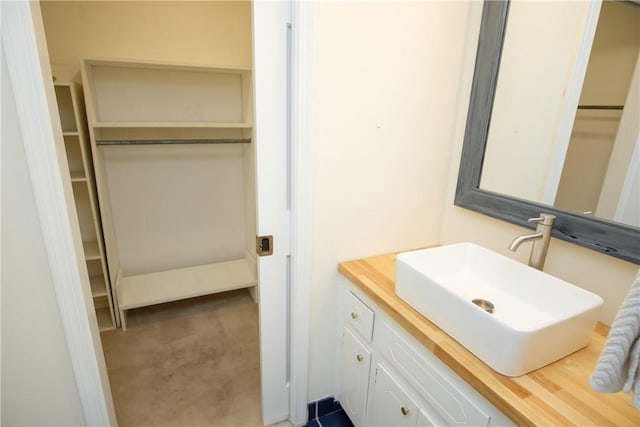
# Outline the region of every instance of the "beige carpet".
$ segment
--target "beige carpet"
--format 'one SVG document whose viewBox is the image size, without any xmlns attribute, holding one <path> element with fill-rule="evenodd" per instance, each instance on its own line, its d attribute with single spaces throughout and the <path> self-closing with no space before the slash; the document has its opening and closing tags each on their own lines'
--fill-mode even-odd
<svg viewBox="0 0 640 427">
<path fill-rule="evenodd" d="M 261 426 L 258 325 L 258 309 L 246 290 L 241 290 L 133 310 L 129 311 L 127 331 L 117 330 L 102 333 L 102 340 L 119 427 L 138 426 Z"/>
</svg>

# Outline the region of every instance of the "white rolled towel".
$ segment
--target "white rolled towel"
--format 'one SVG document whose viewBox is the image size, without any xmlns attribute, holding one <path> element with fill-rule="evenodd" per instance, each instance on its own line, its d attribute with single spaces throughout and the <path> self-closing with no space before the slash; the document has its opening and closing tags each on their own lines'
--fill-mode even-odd
<svg viewBox="0 0 640 427">
<path fill-rule="evenodd" d="M 594 371 L 590 378 L 591 388 L 595 391 L 603 393 L 613 393 L 621 391 L 626 393 L 633 392 L 632 402 L 634 406 L 640 410 L 640 270 L 619 310 L 614 321 Z"/>
</svg>

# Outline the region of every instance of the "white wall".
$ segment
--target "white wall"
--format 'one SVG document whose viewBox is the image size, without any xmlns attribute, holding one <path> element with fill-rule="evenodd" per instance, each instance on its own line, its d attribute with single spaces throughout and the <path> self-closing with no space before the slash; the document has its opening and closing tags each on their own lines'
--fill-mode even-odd
<svg viewBox="0 0 640 427">
<path fill-rule="evenodd" d="M 601 8 L 594 40 L 580 102 L 585 104 L 608 105 L 624 105 L 629 90 L 629 86 L 637 60 L 640 41 L 640 5 L 624 2 L 616 2 L 604 1 Z"/>
<path fill-rule="evenodd" d="M 471 241 L 479 244 L 525 263 L 529 260 L 530 245 L 524 245 L 515 253 L 510 252 L 507 248 L 511 240 L 517 235 L 530 232 L 530 230 L 506 223 L 453 205 L 457 177 L 464 134 L 464 124 L 466 119 L 472 75 L 472 67 L 465 66 L 462 75 L 462 90 L 460 95 L 457 114 L 451 117 L 456 122 L 456 129 L 452 142 L 452 151 L 447 194 L 442 213 L 442 220 L 439 240 L 441 244 L 447 244 L 465 241 Z M 545 267 L 546 272 L 600 295 L 605 301 L 600 320 L 608 324 L 612 322 L 621 303 L 638 271 L 637 265 L 589 250 L 577 246 L 554 238 L 551 243 Z M 475 54 L 471 47 L 476 41 L 471 37 L 467 42 L 465 64 L 473 63 Z M 473 13 L 470 22 L 479 22 L 480 8 L 476 4 L 472 7 Z"/>
<path fill-rule="evenodd" d="M 2 263 L 1 342 L 2 353 L 1 404 L 2 410 L 0 424 L 5 426 L 60 425 L 84 425 L 84 418 L 53 286 L 22 142 L 21 133 L 16 113 L 14 98 L 6 67 L 4 55 L 2 55 L 2 192 Z"/>
<path fill-rule="evenodd" d="M 243 258 L 245 250 L 245 225 L 242 144 L 216 144 L 191 147 L 177 146 L 107 147 L 103 149 L 113 222 L 116 235 L 120 265 L 125 275 L 142 274 L 197 265 Z"/>
<path fill-rule="evenodd" d="M 309 398 L 313 400 L 333 394 L 335 366 L 337 264 L 345 260 L 409 249 L 437 242 L 448 173 L 450 147 L 455 127 L 453 121 L 460 84 L 459 80 L 464 42 L 467 35 L 468 3 L 428 2 L 319 2 L 316 6 L 316 51 L 314 75 L 313 197 L 312 234 L 312 267 Z"/>
<path fill-rule="evenodd" d="M 207 64 L 225 66 L 251 67 L 251 14 L 250 1 L 42 1 L 41 6 L 53 72 L 59 81 L 79 80 L 79 60 L 84 57 L 99 57 Z"/>
</svg>

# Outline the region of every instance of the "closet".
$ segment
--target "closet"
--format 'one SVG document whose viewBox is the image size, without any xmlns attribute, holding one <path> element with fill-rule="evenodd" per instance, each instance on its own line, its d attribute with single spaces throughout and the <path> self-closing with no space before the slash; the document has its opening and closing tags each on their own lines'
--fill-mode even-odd
<svg viewBox="0 0 640 427">
<path fill-rule="evenodd" d="M 129 309 L 225 291 L 256 286 L 255 263 L 242 250 L 241 224 L 236 221 L 244 216 L 242 200 L 236 196 L 243 193 L 240 160 L 243 150 L 233 144 L 251 144 L 251 92 L 250 70 L 195 67 L 111 61 L 83 61 L 82 74 L 88 103 L 86 112 L 81 85 L 71 82 L 54 84 L 68 165 L 97 320 L 100 330 L 109 330 L 117 324 L 126 330 L 126 313 Z M 232 219 L 211 211 L 212 219 L 196 232 L 211 236 L 210 244 L 192 242 L 193 232 L 180 244 L 190 246 L 201 246 L 192 263 L 183 255 L 190 250 L 164 237 L 165 247 L 153 248 L 157 241 L 148 222 L 160 217 L 162 227 L 174 230 L 189 219 L 172 198 L 185 191 L 194 193 L 196 202 L 184 201 L 188 209 L 211 209 L 211 203 L 221 204 L 233 214 Z M 208 203 L 202 200 L 215 196 L 215 184 L 205 182 L 210 177 L 205 173 L 202 182 L 191 183 L 184 175 L 209 167 L 223 169 L 213 178 L 236 194 L 223 194 Z M 148 176 L 126 167 L 121 163 L 141 162 L 137 166 L 151 174 L 158 174 L 158 169 L 167 167 L 164 184 L 159 176 Z M 165 256 L 166 264 L 151 259 L 153 251 Z M 109 174 L 114 181 L 120 176 L 125 185 L 114 184 L 110 193 Z M 170 258 L 166 254 L 181 252 L 184 259 Z M 161 199 L 150 199 L 148 195 L 160 191 Z M 215 244 L 231 247 L 228 255 Z M 113 147 L 142 147 L 132 155 L 132 148 L 114 149 Z M 163 164 L 148 167 L 161 156 Z M 200 144 L 221 145 L 201 150 Z M 96 183 L 102 209 L 98 209 Z M 162 214 L 172 210 L 169 218 Z M 97 164 L 95 177 L 93 164 Z"/>
<path fill-rule="evenodd" d="M 52 71 L 56 82 L 56 91 L 69 166 L 96 311 L 101 330 L 127 326 L 127 313 L 130 309 L 247 287 L 253 299 L 257 299 L 255 145 L 253 117 L 251 2 L 87 2 L 40 2 Z"/>
<path fill-rule="evenodd" d="M 255 221 L 255 212 L 248 196 L 252 194 L 252 94 L 250 69 L 216 68 L 162 63 L 103 60 L 82 60 L 82 76 L 106 249 L 117 322 L 126 330 L 127 310 L 140 307 L 242 288 L 253 288 L 257 285 L 253 241 L 246 238 L 248 221 Z"/>
<path fill-rule="evenodd" d="M 93 300 L 101 315 L 108 314 L 111 330 L 100 335 L 117 413 L 159 414 L 154 405 L 185 416 L 229 413 L 243 419 L 249 415 L 274 423 L 286 415 L 289 402 L 289 286 L 288 282 L 290 174 L 289 158 L 287 24 L 290 4 L 215 1 L 119 2 L 62 1 L 40 3 L 51 70 L 57 82 L 72 82 L 79 90 L 87 121 L 85 155 L 90 166 L 96 211 L 94 217 L 102 237 L 102 257 L 87 261 L 91 276 L 98 276 L 98 265 L 106 283 Z M 236 368 L 247 374 L 247 387 L 224 388 L 224 396 L 236 402 L 211 402 L 198 392 L 216 390 L 225 379 L 212 379 L 191 395 L 191 385 L 180 383 L 189 377 L 179 374 L 183 361 L 196 359 L 203 363 L 189 363 L 190 375 L 197 378 L 199 369 L 236 359 L 232 349 L 237 344 L 254 359 Z M 273 235 L 272 255 L 260 259 L 260 278 L 257 274 L 256 235 Z M 200 350 L 213 350 L 203 359 L 181 352 L 195 342 Z M 184 399 L 157 397 L 174 387 L 181 389 Z M 149 350 L 167 358 L 165 363 L 147 364 Z M 166 379 L 162 387 L 140 385 L 144 378 Z M 245 336 L 234 334 L 236 325 L 253 331 Z M 223 316 L 214 322 L 201 313 Z M 199 424 L 212 425 L 211 419 L 200 418 Z M 134 417 L 133 424 L 149 421 Z M 242 305 L 231 302 L 239 295 Z M 168 335 L 156 338 L 155 332 Z"/>
</svg>

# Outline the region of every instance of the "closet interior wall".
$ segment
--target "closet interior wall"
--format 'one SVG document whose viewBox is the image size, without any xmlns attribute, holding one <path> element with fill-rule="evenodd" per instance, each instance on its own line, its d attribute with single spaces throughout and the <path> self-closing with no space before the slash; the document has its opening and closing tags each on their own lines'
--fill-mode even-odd
<svg viewBox="0 0 640 427">
<path fill-rule="evenodd" d="M 252 262 L 255 283 L 255 160 L 251 118 L 251 2 L 125 2 L 40 2 L 53 73 L 60 80 L 81 82 L 81 61 L 86 58 L 117 58 L 112 67 L 98 60 L 94 75 L 104 86 L 99 99 L 93 91 L 90 98 L 94 105 L 86 107 L 97 114 L 90 120 L 94 165 L 96 170 L 111 283 L 116 290 L 120 278 L 242 259 Z M 109 111 L 111 116 L 99 116 L 101 108 L 113 101 L 109 84 L 125 82 L 139 71 L 143 73 L 147 70 L 174 70 L 179 81 L 189 74 L 195 85 L 211 83 L 219 92 L 241 90 L 241 100 L 233 93 L 226 93 L 226 101 L 202 113 L 201 104 L 189 111 L 165 107 L 171 104 L 171 89 L 164 92 L 165 100 L 154 99 L 154 90 L 147 94 L 141 89 Z M 238 135 L 239 130 L 243 139 L 251 139 L 251 143 L 219 144 L 98 146 L 99 140 L 160 140 L 224 138 Z M 240 117 L 227 117 L 239 111 Z M 239 86 L 232 82 L 239 79 L 243 83 Z"/>
<path fill-rule="evenodd" d="M 624 162 L 614 161 L 610 171 L 609 164 L 617 144 L 616 137 L 622 129 L 623 106 L 628 98 L 636 64 L 640 57 L 640 6 L 627 2 L 603 2 L 601 8 L 593 44 L 579 102 L 579 106 L 617 106 L 621 109 L 595 108 L 584 109 L 578 108 L 554 205 L 562 209 L 583 212 L 590 211 L 603 218 L 614 218 L 617 202 L 615 195 L 621 194 L 624 178 L 618 184 L 607 180 L 608 176 L 624 175 L 628 168 Z M 621 139 L 618 149 L 632 153 L 635 142 L 633 137 Z"/>
</svg>

